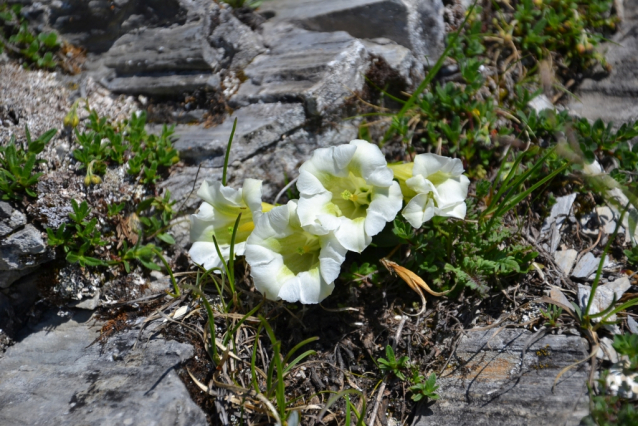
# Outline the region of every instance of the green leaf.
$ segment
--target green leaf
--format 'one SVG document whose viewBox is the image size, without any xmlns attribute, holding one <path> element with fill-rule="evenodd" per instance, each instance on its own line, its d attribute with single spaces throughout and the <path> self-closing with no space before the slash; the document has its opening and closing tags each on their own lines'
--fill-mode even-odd
<svg viewBox="0 0 638 426">
<path fill-rule="evenodd" d="M 163 241 L 170 245 L 171 245 L 175 244 L 175 240 L 170 234 L 166 233 L 161 233 L 157 235 L 158 238 Z"/>
</svg>

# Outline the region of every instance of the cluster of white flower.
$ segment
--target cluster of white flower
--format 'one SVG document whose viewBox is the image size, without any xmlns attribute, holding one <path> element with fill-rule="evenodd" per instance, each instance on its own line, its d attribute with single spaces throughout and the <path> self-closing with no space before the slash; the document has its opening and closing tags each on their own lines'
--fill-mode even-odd
<svg viewBox="0 0 638 426">
<path fill-rule="evenodd" d="M 315 150 L 311 158 L 301 166 L 297 187 L 301 198 L 277 207 L 261 202 L 261 181 L 246 178 L 242 189 L 236 190 L 217 182 L 210 184 L 204 182 L 197 195 L 205 201 L 191 220 L 191 259 L 207 269 L 223 266 L 213 240 L 214 235 L 224 260 L 228 261 L 233 228 L 238 215 L 242 213 L 235 239 L 234 254 L 246 256 L 256 289 L 272 300 L 299 301 L 305 304 L 318 303 L 331 294 L 347 251 L 362 252 L 383 229 L 387 222 L 393 221 L 405 202 L 402 214 L 411 225 L 418 228 L 434 216 L 465 218 L 469 179 L 463 175 L 462 161 L 433 154 L 420 154 L 410 163 L 388 165 L 378 146 L 362 140 L 353 140 L 348 144 Z"/>
</svg>

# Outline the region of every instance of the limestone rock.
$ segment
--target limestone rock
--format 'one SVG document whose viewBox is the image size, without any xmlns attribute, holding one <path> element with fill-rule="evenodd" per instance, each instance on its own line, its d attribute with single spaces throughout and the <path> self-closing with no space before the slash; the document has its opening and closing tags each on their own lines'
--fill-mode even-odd
<svg viewBox="0 0 638 426">
<path fill-rule="evenodd" d="M 0 418 L 5 426 L 15 426 L 29 424 L 103 425 L 113 424 L 134 425 L 154 425 L 202 426 L 207 424 L 204 413 L 191 399 L 185 387 L 174 371 L 175 367 L 193 355 L 193 346 L 155 337 L 140 347 L 132 349 L 138 330 L 130 330 L 113 336 L 102 349 L 99 344 L 90 345 L 98 335 L 101 324 L 93 325 L 88 312 L 71 310 L 67 312 L 50 312 L 44 321 L 22 337 L 17 344 L 9 348 L 0 360 Z"/>
<path fill-rule="evenodd" d="M 604 78 L 597 78 L 585 79 L 579 87 L 576 99 L 569 104 L 569 108 L 576 113 L 590 120 L 602 119 L 607 122 L 611 121 L 618 126 L 626 122 L 638 120 L 638 105 L 636 101 L 638 94 L 638 75 L 636 71 L 638 64 L 638 58 L 635 53 L 638 48 L 638 3 L 625 1 L 624 6 L 625 19 L 621 26 L 620 31 L 613 36 L 611 41 L 600 47 L 611 67 L 611 73 Z"/>
<path fill-rule="evenodd" d="M 444 32 L 443 15 L 443 5 L 441 0 L 276 0 L 263 3 L 262 14 L 273 16 L 273 20 L 279 22 L 292 22 L 307 30 L 326 32 L 344 31 L 357 38 L 364 39 L 373 39 L 381 37 L 393 40 L 399 44 L 410 49 L 418 59 L 424 62 L 426 55 L 431 63 L 435 63 L 443 49 Z"/>
<path fill-rule="evenodd" d="M 63 2 L 58 0 L 52 0 L 30 1 L 21 1 L 28 6 L 21 13 L 31 20 L 37 22 L 45 28 L 54 30 L 74 45 L 82 46 L 91 52 L 103 52 L 109 49 L 115 40 L 127 32 L 142 27 L 160 26 L 179 22 L 183 23 L 188 17 L 189 11 L 192 7 L 189 3 L 194 3 L 198 1 L 174 0 L 129 0 L 103 1 L 67 0 Z"/>
<path fill-rule="evenodd" d="M 9 204 L 3 201 L 0 201 L 0 237 L 4 236 L 12 232 L 18 228 L 26 224 L 26 216 L 19 210 L 15 209 Z"/>
<path fill-rule="evenodd" d="M 588 348 L 585 340 L 577 336 L 557 335 L 548 335 L 536 339 L 530 331 L 515 329 L 506 329 L 497 333 L 493 330 L 470 332 L 462 337 L 451 364 L 453 368 L 446 371 L 438 380 L 440 399 L 431 404 L 418 406 L 412 426 L 438 425 L 442 426 L 473 425 L 507 426 L 548 425 L 578 425 L 582 417 L 588 414 L 588 402 L 586 383 L 588 374 L 586 362 L 570 370 L 560 378 L 553 393 L 552 388 L 555 377 L 563 367 L 585 358 L 588 354 Z M 529 343 L 529 347 L 522 357 L 522 350 Z"/>
<path fill-rule="evenodd" d="M 273 202 L 274 198 L 285 184 L 298 176 L 298 170 L 302 163 L 307 160 L 315 149 L 344 143 L 357 138 L 358 129 L 355 123 L 346 123 L 319 133 L 312 133 L 304 129 L 300 129 L 285 137 L 275 145 L 261 152 L 259 156 L 252 157 L 240 163 L 235 163 L 231 169 L 231 177 L 241 177 L 235 181 L 230 180 L 236 187 L 246 178 L 263 179 L 262 195 L 264 201 Z M 288 197 L 284 197 L 278 201 L 282 203 Z"/>
<path fill-rule="evenodd" d="M 589 314 L 596 314 L 603 311 L 609 307 L 614 301 L 618 301 L 622 296 L 631 286 L 628 277 L 623 277 L 612 282 L 603 285 L 599 285 L 597 288 L 589 310 Z M 577 297 L 581 311 L 585 311 L 591 292 L 591 287 L 579 284 Z M 616 319 L 616 315 L 609 316 L 609 321 L 613 321 Z M 602 318 L 595 318 L 594 321 L 598 322 Z"/>
<path fill-rule="evenodd" d="M 576 194 L 572 194 L 556 198 L 556 204 L 553 205 L 549 217 L 545 220 L 541 229 L 541 236 L 550 236 L 550 241 L 549 248 L 550 253 L 555 252 L 560 242 L 561 238 L 560 230 L 564 221 L 570 216 L 571 208 L 576 198 Z"/>
<path fill-rule="evenodd" d="M 221 167 L 215 168 L 192 166 L 187 166 L 174 169 L 171 175 L 165 180 L 159 183 L 159 187 L 170 191 L 172 199 L 177 201 L 175 208 L 181 211 L 194 209 L 202 202 L 196 195 L 199 188 L 204 180 L 211 181 L 221 181 L 222 175 L 222 171 Z"/>
<path fill-rule="evenodd" d="M 109 90 L 119 93 L 157 95 L 175 95 L 198 89 L 210 90 L 219 89 L 220 85 L 219 77 L 214 77 L 213 73 L 219 70 L 219 52 L 210 45 L 206 37 L 210 30 L 210 21 L 203 19 L 202 20 L 175 27 L 145 29 L 131 32 L 121 37 L 104 56 L 104 65 L 115 73 L 102 81 Z"/>
<path fill-rule="evenodd" d="M 564 274 L 568 275 L 572 268 L 578 254 L 577 250 L 571 249 L 559 251 L 554 252 L 554 259 L 557 264 Z"/>
<path fill-rule="evenodd" d="M 237 110 L 220 125 L 214 128 L 207 128 L 202 125 L 194 126 L 178 125 L 175 129 L 175 136 L 179 138 L 173 145 L 179 151 L 180 157 L 193 164 L 201 164 L 208 167 L 222 167 L 225 153 L 235 118 L 238 119 L 229 160 L 230 165 L 236 161 L 244 161 L 263 149 L 278 141 L 285 134 L 302 126 L 305 122 L 305 115 L 301 104 L 291 104 L 276 103 L 272 104 L 254 104 Z"/>
<path fill-rule="evenodd" d="M 223 67 L 234 71 L 243 69 L 259 54 L 264 52 L 265 48 L 261 39 L 258 34 L 254 32 L 246 25 L 241 22 L 233 15 L 232 10 L 227 8 L 217 10 L 215 15 L 211 19 L 218 23 L 208 38 L 208 40 L 213 47 L 223 50 L 224 54 L 221 60 Z"/>
<path fill-rule="evenodd" d="M 146 73 L 174 71 L 212 71 L 217 67 L 217 52 L 210 47 L 206 39 L 206 32 L 209 26 L 202 22 L 194 22 L 180 26 L 168 28 L 151 28 L 130 32 L 117 40 L 105 56 L 105 65 L 123 75 L 132 75 L 142 72 Z"/>
<path fill-rule="evenodd" d="M 572 277 L 581 279 L 585 279 L 597 270 L 600 262 L 600 258 L 596 257 L 590 252 L 589 252 L 582 256 L 574 268 L 572 272 Z"/>
<path fill-rule="evenodd" d="M 308 113 L 312 115 L 338 110 L 352 93 L 362 89 L 365 82 L 364 76 L 370 64 L 370 55 L 362 43 L 344 32 L 321 33 L 302 30 L 289 25 L 264 25 L 263 38 L 270 47 L 268 52 L 258 56 L 243 71 L 248 80 L 241 85 L 238 91 L 230 100 L 231 107 L 239 107 L 260 102 L 303 102 Z"/>
<path fill-rule="evenodd" d="M 48 248 L 46 244 L 43 240 L 40 231 L 30 224 L 27 224 L 24 228 L 0 240 L 0 288 L 6 288 L 19 278 L 33 271 L 34 267 L 47 261 L 52 260 L 53 254 Z"/>
<path fill-rule="evenodd" d="M 105 82 L 107 87 L 112 91 L 116 93 L 131 94 L 140 94 L 160 96 L 169 96 L 197 90 L 212 91 L 220 88 L 220 83 L 219 76 L 208 73 L 208 74 L 165 75 L 155 76 L 124 76 L 115 78 L 111 81 Z"/>
<path fill-rule="evenodd" d="M 423 71 L 423 67 L 419 67 L 417 60 L 410 50 L 388 39 L 381 38 L 370 40 L 362 40 L 362 42 L 370 54 L 381 57 L 388 65 L 392 70 L 396 71 L 405 82 L 407 88 L 415 87 L 424 79 L 425 75 Z"/>
</svg>

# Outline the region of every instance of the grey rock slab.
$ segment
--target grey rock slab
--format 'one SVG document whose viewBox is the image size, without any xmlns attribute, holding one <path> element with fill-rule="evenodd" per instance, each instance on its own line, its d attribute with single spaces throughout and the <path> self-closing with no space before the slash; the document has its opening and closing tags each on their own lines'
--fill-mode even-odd
<svg viewBox="0 0 638 426">
<path fill-rule="evenodd" d="M 42 238 L 41 232 L 29 223 L 25 227 L 0 240 L 0 288 L 8 287 L 14 281 L 32 271 L 33 267 L 53 259 L 53 252 L 48 249 L 47 245 Z"/>
<path fill-rule="evenodd" d="M 286 136 L 275 145 L 244 161 L 233 163 L 230 169 L 230 184 L 239 188 L 245 178 L 263 179 L 262 194 L 262 199 L 267 202 L 273 202 L 276 195 L 289 181 L 297 177 L 299 168 L 312 154 L 315 149 L 346 143 L 357 138 L 358 130 L 356 123 L 344 123 L 318 133 L 312 133 L 304 129 L 300 129 Z M 278 203 L 283 203 L 288 198 L 284 196 Z"/>
<path fill-rule="evenodd" d="M 259 54 L 264 52 L 265 48 L 261 39 L 258 33 L 254 32 L 246 25 L 237 19 L 230 8 L 217 9 L 212 19 L 216 24 L 207 39 L 212 47 L 223 50 L 223 55 L 220 60 L 223 67 L 234 71 L 243 69 Z"/>
<path fill-rule="evenodd" d="M 133 75 L 141 73 L 146 73 L 176 71 L 214 71 L 218 65 L 218 59 L 219 53 L 207 42 L 207 35 L 210 30 L 210 25 L 203 20 L 196 22 L 188 23 L 184 25 L 167 28 L 152 28 L 133 31 L 119 38 L 104 56 L 104 62 L 106 66 L 114 70 L 120 75 Z"/>
<path fill-rule="evenodd" d="M 442 51 L 445 31 L 443 21 L 443 3 L 439 0 L 274 0 L 262 4 L 262 13 L 272 16 L 275 21 L 292 22 L 308 30 L 323 32 L 345 31 L 354 37 L 362 39 L 386 38 L 394 41 L 412 50 L 423 63 L 426 55 L 433 64 Z"/>
<path fill-rule="evenodd" d="M 550 253 L 555 252 L 560 242 L 561 238 L 560 230 L 564 221 L 569 217 L 573 203 L 576 198 L 576 194 L 572 194 L 556 198 L 556 204 L 553 205 L 549 217 L 545 220 L 541 229 L 541 236 L 545 236 L 549 235 L 550 241 L 549 249 Z"/>
<path fill-rule="evenodd" d="M 136 349 L 131 348 L 137 337 L 136 329 L 114 335 L 102 349 L 99 343 L 89 346 L 99 334 L 100 324 L 93 325 L 89 311 L 48 312 L 46 319 L 28 333 L 17 340 L 16 344 L 8 349 L 0 360 L 0 423 L 7 426 L 30 425 L 176 425 L 191 426 L 207 424 L 204 413 L 191 399 L 185 387 L 173 369 L 193 355 L 192 345 L 154 338 Z"/>
<path fill-rule="evenodd" d="M 328 33 L 321 33 L 308 31 L 284 24 L 274 25 L 264 24 L 263 36 L 271 48 L 268 52 L 257 56 L 243 71 L 247 79 L 229 101 L 232 107 L 240 107 L 259 102 L 270 103 L 279 101 L 304 103 L 307 112 L 313 115 L 338 110 L 352 93 L 361 90 L 365 83 L 365 75 L 370 65 L 370 55 L 363 44 L 343 31 Z"/>
<path fill-rule="evenodd" d="M 638 322 L 635 321 L 632 317 L 628 316 L 627 317 L 627 324 L 632 334 L 638 334 Z"/>
<path fill-rule="evenodd" d="M 157 185 L 161 188 L 170 191 L 171 195 L 171 199 L 177 201 L 174 207 L 180 211 L 191 210 L 200 204 L 201 200 L 196 195 L 199 188 L 204 180 L 211 182 L 216 181 L 221 181 L 222 175 L 222 168 L 215 168 L 192 166 L 185 166 L 178 168 L 174 168 L 169 177 Z"/>
<path fill-rule="evenodd" d="M 570 308 L 571 304 L 564 294 L 559 288 L 553 287 L 550 291 L 550 298 L 557 302 L 558 302 Z"/>
<path fill-rule="evenodd" d="M 208 39 L 211 29 L 211 20 L 203 18 L 197 21 L 165 28 L 154 28 L 132 31 L 118 39 L 103 57 L 104 66 L 109 70 L 101 81 L 109 90 L 117 93 L 153 95 L 157 96 L 176 95 L 199 89 L 209 91 L 221 89 L 220 77 L 214 73 L 220 70 L 219 60 L 223 57 L 218 49 L 210 45 Z"/>
<path fill-rule="evenodd" d="M 583 416 L 588 415 L 588 401 L 586 383 L 588 376 L 586 363 L 571 369 L 560 378 L 553 393 L 552 388 L 555 377 L 563 367 L 585 358 L 588 354 L 587 342 L 578 336 L 556 335 L 546 335 L 540 339 L 527 330 L 507 329 L 499 332 L 494 330 L 470 332 L 463 336 L 451 361 L 452 368 L 445 371 L 437 381 L 440 399 L 432 403 L 419 405 L 412 426 L 505 425 L 509 426 L 546 425 L 578 425 Z M 522 357 L 522 351 L 529 343 L 529 347 Z"/>
<path fill-rule="evenodd" d="M 39 26 L 47 30 L 54 30 L 65 39 L 75 45 L 84 47 L 90 52 L 95 52 L 99 53 L 107 51 L 119 37 L 128 32 L 142 27 L 159 26 L 166 26 L 178 22 L 182 23 L 192 16 L 191 9 L 196 9 L 192 4 L 198 1 L 174 0 L 119 0 L 114 2 L 103 1 L 69 0 L 64 1 L 54 0 L 30 1 L 20 1 L 28 6 L 22 10 L 22 14 Z"/>
<path fill-rule="evenodd" d="M 571 249 L 566 249 L 568 250 L 554 251 L 554 259 L 557 264 L 564 274 L 569 275 L 578 254 L 577 250 Z"/>
<path fill-rule="evenodd" d="M 570 214 L 572 205 L 576 198 L 576 194 L 572 194 L 556 198 L 556 203 L 552 207 L 549 217 L 545 220 L 541 229 L 541 233 L 545 233 L 549 231 L 553 223 L 555 223 L 560 226 L 564 221 Z"/>
<path fill-rule="evenodd" d="M 18 210 L 13 208 L 10 204 L 0 200 L 0 237 L 4 236 L 12 232 L 18 228 L 26 224 L 26 218 L 25 214 Z"/>
<path fill-rule="evenodd" d="M 305 123 L 306 119 L 303 108 L 300 104 L 272 103 L 274 104 L 254 104 L 237 110 L 220 125 L 213 128 L 207 128 L 203 125 L 192 126 L 178 125 L 175 129 L 175 136 L 179 139 L 173 144 L 183 159 L 192 164 L 200 164 L 211 167 L 222 167 L 225 152 L 232 129 L 234 120 L 237 119 L 237 126 L 233 141 L 229 162 L 244 161 L 263 149 L 278 141 L 283 135 L 300 127 Z"/>
<path fill-rule="evenodd" d="M 618 354 L 614 348 L 612 339 L 608 337 L 603 337 L 599 339 L 600 345 L 596 354 L 596 357 L 602 360 L 606 360 L 614 363 L 618 362 Z"/>
<path fill-rule="evenodd" d="M 600 258 L 596 257 L 590 252 L 589 252 L 582 256 L 574 268 L 571 274 L 573 278 L 585 279 L 597 270 L 600 262 Z"/>
<path fill-rule="evenodd" d="M 388 39 L 382 38 L 378 38 L 373 40 L 361 40 L 364 45 L 370 54 L 381 57 L 387 63 L 390 68 L 398 73 L 405 82 L 408 88 L 413 87 L 421 82 L 425 76 L 423 68 L 418 66 L 417 60 L 410 50 Z"/>
<path fill-rule="evenodd" d="M 624 293 L 631 287 L 628 277 L 623 277 L 614 281 L 597 287 L 589 312 L 591 314 L 595 314 L 603 311 L 621 298 Z M 579 284 L 577 296 L 579 305 L 582 311 L 585 311 L 591 293 L 592 287 Z M 616 319 L 616 315 L 613 315 L 608 319 L 612 321 Z M 600 317 L 593 320 L 596 321 L 600 321 Z"/>
<path fill-rule="evenodd" d="M 117 77 L 109 81 L 103 80 L 104 85 L 110 90 L 116 93 L 129 94 L 139 94 L 161 96 L 177 95 L 198 90 L 211 91 L 220 89 L 220 81 L 219 76 L 215 74 L 206 73 L 204 74 L 181 74 L 154 76 L 142 75 L 144 76 L 133 76 Z"/>
<path fill-rule="evenodd" d="M 72 301 L 68 304 L 72 307 L 79 309 L 91 310 L 95 310 L 99 306 L 100 302 L 100 292 L 101 291 L 97 290 L 92 297 L 79 300 Z"/>
<path fill-rule="evenodd" d="M 625 18 L 620 27 L 620 31 L 613 36 L 611 42 L 603 44 L 600 50 L 605 56 L 612 69 L 610 74 L 604 78 L 586 79 L 582 82 L 576 94 L 579 101 L 572 101 L 569 106 L 571 110 L 582 116 L 591 120 L 602 119 L 607 122 L 612 121 L 618 126 L 625 122 L 638 120 L 638 57 L 638 3 L 634 1 L 624 1 L 624 12 Z"/>
</svg>

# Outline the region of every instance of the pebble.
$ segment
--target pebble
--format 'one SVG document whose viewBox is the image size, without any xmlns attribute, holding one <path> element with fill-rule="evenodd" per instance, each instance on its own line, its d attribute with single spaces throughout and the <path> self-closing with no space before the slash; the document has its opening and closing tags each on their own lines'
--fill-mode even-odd
<svg viewBox="0 0 638 426">
<path fill-rule="evenodd" d="M 575 261 L 578 254 L 577 250 L 571 249 L 566 250 L 556 251 L 554 254 L 554 259 L 558 267 L 567 275 L 569 274 L 573 266 Z"/>
<path fill-rule="evenodd" d="M 589 252 L 582 256 L 578 262 L 572 273 L 572 277 L 576 278 L 585 279 L 591 275 L 592 273 L 596 271 L 598 267 L 600 262 L 600 258 L 596 257 L 590 252 Z"/>
</svg>

